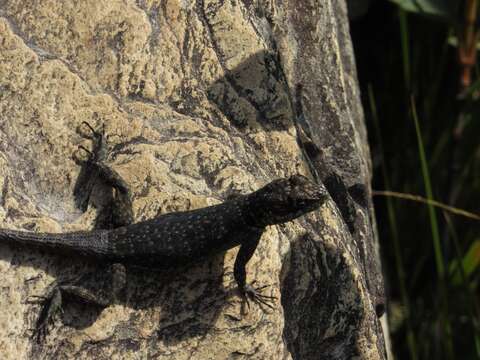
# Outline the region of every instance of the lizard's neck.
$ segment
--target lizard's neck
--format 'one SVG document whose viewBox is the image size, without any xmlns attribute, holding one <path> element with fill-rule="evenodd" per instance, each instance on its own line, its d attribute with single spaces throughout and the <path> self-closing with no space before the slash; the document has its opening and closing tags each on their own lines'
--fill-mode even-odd
<svg viewBox="0 0 480 360">
<path fill-rule="evenodd" d="M 245 221 L 247 225 L 259 228 L 264 228 L 270 224 L 269 219 L 269 211 L 265 207 L 260 198 L 254 192 L 239 199 L 242 203 L 241 205 L 242 211 Z"/>
</svg>

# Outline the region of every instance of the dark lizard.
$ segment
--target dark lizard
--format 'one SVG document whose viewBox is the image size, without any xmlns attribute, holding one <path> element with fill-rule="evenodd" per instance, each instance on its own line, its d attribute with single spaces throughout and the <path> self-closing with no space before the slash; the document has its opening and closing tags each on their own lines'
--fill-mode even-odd
<svg viewBox="0 0 480 360">
<path fill-rule="evenodd" d="M 220 204 L 190 211 L 168 213 L 149 220 L 117 227 L 112 229 L 72 232 L 68 233 L 39 233 L 0 229 L 0 241 L 51 250 L 55 253 L 67 253 L 84 256 L 88 259 L 115 264 L 118 273 L 124 272 L 124 267 L 144 267 L 150 269 L 168 269 L 240 246 L 234 265 L 234 278 L 245 301 L 249 300 L 271 307 L 270 303 L 274 298 L 260 293 L 265 286 L 256 288 L 246 282 L 246 265 L 252 256 L 266 227 L 286 222 L 319 208 L 327 198 L 326 190 L 302 175 L 295 175 L 288 178 L 274 180 L 260 189 L 247 195 L 239 195 Z M 113 297 L 102 298 L 78 285 L 66 284 L 54 284 L 43 299 L 43 306 L 36 324 L 36 333 L 39 338 L 45 336 L 47 325 L 61 308 L 62 294 L 67 294 L 105 307 L 112 303 Z M 94 143 L 92 151 L 79 147 L 90 154 L 87 163 L 90 170 L 95 171 L 104 182 L 113 187 L 116 201 L 123 208 L 128 207 L 130 194 L 120 175 L 105 165 L 104 134 L 85 124 L 92 130 Z M 132 219 L 131 212 L 124 217 L 121 222 L 127 223 Z M 124 285 L 120 279 L 114 287 L 116 292 Z"/>
</svg>

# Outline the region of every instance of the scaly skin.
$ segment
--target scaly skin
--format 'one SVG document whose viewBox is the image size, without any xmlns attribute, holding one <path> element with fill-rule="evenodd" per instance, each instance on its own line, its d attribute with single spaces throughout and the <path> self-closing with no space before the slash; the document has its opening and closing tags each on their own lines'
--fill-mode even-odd
<svg viewBox="0 0 480 360">
<path fill-rule="evenodd" d="M 275 180 L 251 194 L 239 196 L 220 204 L 190 211 L 169 213 L 144 221 L 107 230 L 98 230 L 55 234 L 51 233 L 37 233 L 0 229 L 0 241 L 48 249 L 60 253 L 71 253 L 117 264 L 122 264 L 128 267 L 169 268 L 186 263 L 240 246 L 234 265 L 234 276 L 243 298 L 271 307 L 270 301 L 274 298 L 259 293 L 265 286 L 256 288 L 246 283 L 246 265 L 252 256 L 267 226 L 287 222 L 319 208 L 327 198 L 326 190 L 301 175 L 294 175 L 289 178 Z M 37 323 L 38 334 L 43 335 L 47 325 L 54 315 L 52 309 L 60 308 L 62 291 L 79 297 L 87 301 L 106 306 L 110 300 L 96 299 L 95 295 L 76 285 L 58 285 L 52 289 L 46 297 L 44 308 Z M 125 184 L 119 175 L 102 162 L 104 155 L 99 156 L 102 150 L 103 134 L 92 130 L 94 142 L 93 152 L 83 149 L 90 153 L 90 157 L 87 161 L 89 166 L 97 171 L 101 178 L 115 189 L 118 199 L 129 195 Z"/>
</svg>

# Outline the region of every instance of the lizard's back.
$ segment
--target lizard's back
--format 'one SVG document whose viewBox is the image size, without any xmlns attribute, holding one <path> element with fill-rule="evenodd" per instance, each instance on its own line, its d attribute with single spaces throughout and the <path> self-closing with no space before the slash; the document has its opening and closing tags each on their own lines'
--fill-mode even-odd
<svg viewBox="0 0 480 360">
<path fill-rule="evenodd" d="M 222 204 L 185 212 L 178 212 L 162 215 L 156 218 L 128 226 L 115 229 L 109 234 L 109 241 L 115 258 L 121 262 L 163 267 L 184 261 L 188 261 L 228 249 L 240 244 L 241 237 L 248 227 L 245 222 L 240 207 L 234 202 L 227 202 Z"/>
</svg>

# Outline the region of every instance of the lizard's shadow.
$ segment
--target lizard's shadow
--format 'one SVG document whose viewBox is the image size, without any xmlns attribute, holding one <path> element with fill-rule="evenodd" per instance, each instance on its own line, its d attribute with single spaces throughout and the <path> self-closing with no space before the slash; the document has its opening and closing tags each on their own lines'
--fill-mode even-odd
<svg viewBox="0 0 480 360">
<path fill-rule="evenodd" d="M 293 242 L 282 268 L 282 277 L 281 296 L 285 319 L 284 335 L 285 343 L 293 359 L 318 359 L 319 353 L 327 358 L 336 353 L 348 354 L 347 358 L 353 358 L 359 356 L 357 347 L 360 340 L 361 328 L 366 315 L 364 310 L 369 307 L 362 303 L 364 297 L 360 293 L 356 283 L 358 276 L 352 272 L 351 266 L 347 262 L 339 247 L 320 241 L 315 241 L 309 232 Z M 307 287 L 299 279 L 304 279 L 307 273 L 311 278 Z M 343 324 L 336 326 L 332 327 L 332 324 Z"/>
<path fill-rule="evenodd" d="M 200 336 L 211 329 L 225 304 L 226 294 L 223 284 L 224 262 L 224 253 L 212 257 L 169 269 L 152 271 L 148 269 L 127 268 L 127 279 L 125 288 L 116 300 L 118 304 L 131 309 L 129 323 L 134 324 L 139 316 L 151 316 L 152 330 L 151 336 L 172 344 L 188 337 Z M 59 283 L 70 284 L 79 279 L 82 286 L 96 294 L 100 293 L 111 285 L 111 274 L 105 270 L 112 264 L 102 264 L 77 255 L 60 254 L 55 250 L 28 247 L 21 245 L 1 245 L 0 258 L 13 266 L 31 267 L 43 271 Z M 97 305 L 84 302 L 65 293 L 62 305 L 61 323 L 77 330 L 82 330 L 91 326 L 105 309 Z M 102 227 L 109 218 L 101 212 L 102 203 L 109 201 L 108 190 L 103 184 L 94 184 L 91 189 L 91 204 L 99 207 L 98 216 L 95 222 L 96 226 Z M 44 276 L 40 275 L 24 280 L 27 287 L 25 301 L 32 296 L 41 296 L 46 294 L 35 289 L 37 282 Z M 33 328 L 42 305 L 27 310 L 25 320 Z M 36 231 L 33 222 L 26 230 Z M 52 327 L 58 328 L 58 324 L 49 326 L 49 331 L 55 331 Z M 135 311 L 154 308 L 152 312 Z M 143 328 L 137 330 L 143 332 Z"/>
<path fill-rule="evenodd" d="M 285 130 L 293 126 L 292 118 L 293 110 L 290 97 L 290 92 L 278 53 L 274 51 L 267 51 L 263 50 L 250 55 L 233 69 L 224 68 L 225 74 L 210 85 L 207 91 L 208 99 L 215 104 L 232 126 L 238 129 L 249 131 L 248 127 L 255 128 L 260 125 L 264 131 L 272 131 Z"/>
<path fill-rule="evenodd" d="M 225 290 L 223 286 L 224 260 L 224 253 L 191 263 L 180 264 L 174 268 L 159 270 L 127 267 L 127 277 L 125 289 L 116 300 L 119 304 L 135 310 L 130 313 L 131 323 L 135 323 L 135 318 L 140 315 L 136 310 L 155 309 L 155 313 L 148 313 L 153 321 L 158 321 L 158 325 L 152 326 L 154 332 L 153 336 L 161 339 L 165 342 L 175 343 L 187 337 L 200 336 L 210 330 L 225 303 Z M 98 209 L 95 221 L 95 228 L 112 228 L 114 219 L 110 218 L 113 192 L 110 187 L 102 183 L 101 177 L 96 175 L 88 164 L 83 165 L 75 186 L 75 199 L 78 207 L 88 204 L 89 199 L 85 197 L 86 191 L 90 199 L 90 203 Z M 95 321 L 102 309 L 94 306 L 88 308 L 84 305 L 75 301 L 70 303 L 70 312 L 65 312 L 65 318 L 75 329 L 82 329 L 89 326 Z M 102 274 L 97 272 L 87 283 L 95 285 L 102 284 Z"/>
<path fill-rule="evenodd" d="M 127 269 L 127 283 L 124 295 L 118 299 L 120 304 L 132 310 L 130 323 L 138 323 L 133 319 L 140 316 L 151 316 L 157 323 L 153 327 L 156 337 L 165 343 L 175 344 L 185 338 L 199 336 L 211 330 L 229 299 L 234 300 L 233 293 L 224 287 L 224 253 L 205 259 L 199 259 L 199 262 L 180 266 L 178 268 L 155 272 L 135 269 Z M 288 90 L 279 61 L 274 53 L 261 51 L 248 58 L 204 90 L 209 100 L 214 103 L 234 128 L 241 131 L 251 125 L 259 124 L 265 131 L 282 130 L 292 127 Z M 15 264 L 41 269 L 59 281 L 74 278 L 83 273 L 88 288 L 99 289 L 106 281 L 103 267 L 77 256 L 60 256 L 54 251 L 26 248 L 21 252 L 0 251 L 0 257 Z M 107 186 L 98 184 L 98 177 L 86 163 L 82 168 L 74 186 L 75 204 L 84 212 L 90 200 L 98 210 L 98 217 L 94 220 L 95 228 L 106 228 L 110 220 L 108 216 L 109 211 L 100 211 L 110 200 L 110 191 Z M 92 325 L 103 310 L 99 307 L 71 300 L 64 303 L 63 323 L 76 329 L 84 329 Z M 27 294 L 41 295 L 35 288 L 35 279 L 30 279 Z M 29 323 L 32 324 L 32 310 L 28 310 Z M 143 309 L 155 309 L 151 312 L 137 311 Z M 33 225 L 25 230 L 36 231 Z"/>
<path fill-rule="evenodd" d="M 37 319 L 43 306 L 43 298 L 46 294 L 45 282 L 44 277 L 48 277 L 47 283 L 60 282 L 68 285 L 71 280 L 77 279 L 81 273 L 87 288 L 95 289 L 103 281 L 98 281 L 100 272 L 98 265 L 87 259 L 67 254 L 60 254 L 54 250 L 33 248 L 22 245 L 2 245 L 0 249 L 0 259 L 9 263 L 12 269 L 22 268 L 26 269 L 30 267 L 43 272 L 36 276 L 24 278 L 25 289 L 22 303 L 38 303 L 26 308 L 25 317 L 25 323 L 29 324 L 29 328 L 34 331 Z M 82 303 L 66 295 L 66 301 L 62 301 L 62 309 L 61 320 L 63 324 L 79 329 L 83 329 L 91 325 L 102 311 L 100 307 Z M 23 227 L 28 230 L 29 226 Z M 24 270 L 17 270 L 24 273 Z"/>
<path fill-rule="evenodd" d="M 156 272 L 145 271 L 138 269 L 128 269 L 126 304 L 136 310 L 143 309 L 154 309 L 158 315 L 154 337 L 168 345 L 173 345 L 187 338 L 202 336 L 211 330 L 227 300 L 227 293 L 223 285 L 224 263 L 224 254 L 217 255 L 192 263 L 181 265 L 175 268 Z"/>
</svg>

